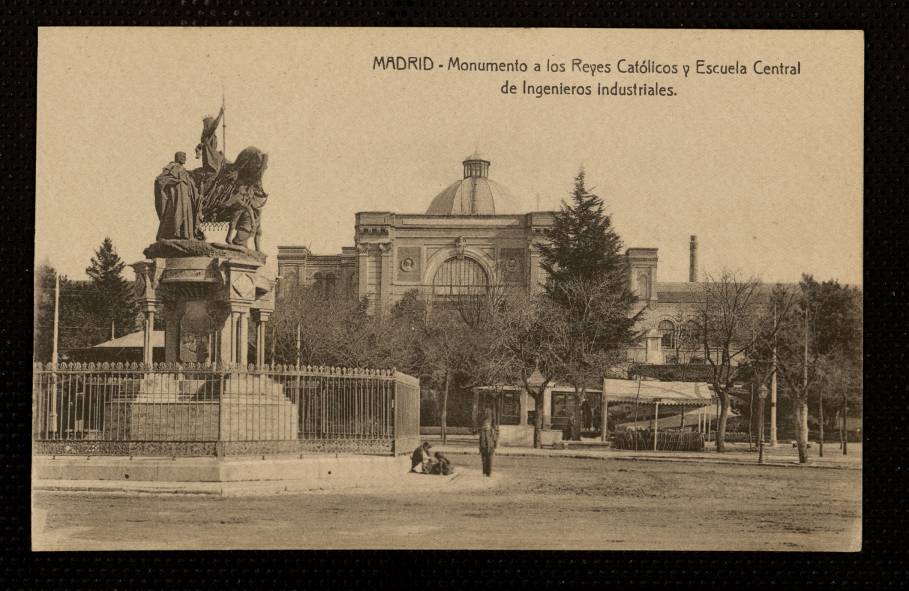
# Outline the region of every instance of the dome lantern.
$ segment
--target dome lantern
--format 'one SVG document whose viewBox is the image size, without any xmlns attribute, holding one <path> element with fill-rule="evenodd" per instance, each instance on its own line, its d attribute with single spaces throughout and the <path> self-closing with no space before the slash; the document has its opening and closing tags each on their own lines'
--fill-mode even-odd
<svg viewBox="0 0 909 591">
<path fill-rule="evenodd" d="M 490 161 L 485 158 L 478 153 L 474 153 L 463 161 L 464 171 L 464 178 L 473 177 L 480 177 L 487 178 Z"/>
<path fill-rule="evenodd" d="M 463 161 L 463 178 L 456 181 L 435 196 L 426 212 L 430 215 L 462 216 L 467 215 L 495 215 L 499 213 L 513 211 L 515 200 L 505 188 L 488 178 L 490 160 L 476 152 Z"/>
</svg>

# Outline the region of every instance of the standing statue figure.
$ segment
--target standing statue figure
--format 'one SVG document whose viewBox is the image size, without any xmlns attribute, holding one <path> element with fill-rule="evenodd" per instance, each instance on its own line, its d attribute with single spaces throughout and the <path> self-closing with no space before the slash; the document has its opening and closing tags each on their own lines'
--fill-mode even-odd
<svg viewBox="0 0 909 591">
<path fill-rule="evenodd" d="M 170 239 L 192 239 L 205 240 L 200 228 L 197 187 L 184 167 L 187 155 L 181 151 L 175 153 L 174 161 L 168 164 L 156 178 L 154 189 L 156 211 L 159 219 L 159 226 L 155 240 Z"/>
<path fill-rule="evenodd" d="M 218 149 L 218 142 L 216 133 L 217 128 L 223 117 L 224 113 L 224 107 L 222 106 L 216 118 L 209 116 L 203 117 L 203 129 L 200 142 L 196 148 L 196 158 L 202 158 L 202 171 L 207 175 L 215 175 L 219 172 L 224 161 L 224 156 Z"/>
</svg>

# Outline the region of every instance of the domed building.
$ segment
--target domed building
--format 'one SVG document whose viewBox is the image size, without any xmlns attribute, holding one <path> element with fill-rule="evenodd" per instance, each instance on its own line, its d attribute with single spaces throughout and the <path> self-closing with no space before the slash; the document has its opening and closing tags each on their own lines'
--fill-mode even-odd
<svg viewBox="0 0 909 591">
<path fill-rule="evenodd" d="M 429 301 L 449 301 L 466 294 L 480 294 L 493 285 L 539 293 L 544 278 L 535 244 L 545 240 L 556 211 L 521 212 L 517 201 L 507 188 L 489 178 L 491 160 L 476 153 L 462 161 L 462 176 L 432 198 L 425 213 L 358 212 L 355 221 L 355 244 L 334 255 L 316 255 L 303 246 L 278 246 L 278 273 L 281 278 L 281 296 L 298 286 L 314 286 L 328 297 L 344 295 L 368 299 L 371 313 L 387 313 L 408 291 L 417 290 Z M 687 319 L 693 316 L 698 294 L 697 241 L 693 235 L 689 247 L 689 282 L 657 282 L 658 253 L 656 248 L 629 248 L 626 252 L 629 287 L 640 297 L 637 306 L 649 309 L 637 326 L 642 337 L 640 345 L 629 353 L 637 360 L 657 363 L 680 354 L 677 341 Z"/>
<path fill-rule="evenodd" d="M 317 255 L 300 246 L 280 246 L 278 250 L 279 273 L 287 290 L 297 285 L 313 285 L 327 294 L 344 290 L 354 296 L 368 298 L 371 312 L 385 313 L 407 292 L 415 289 L 435 301 L 451 299 L 463 294 L 481 293 L 493 284 L 538 291 L 542 278 L 534 242 L 542 240 L 552 223 L 554 212 L 515 212 L 517 201 L 506 188 L 489 178 L 490 160 L 477 153 L 463 160 L 463 176 L 432 198 L 425 213 L 361 212 L 356 215 L 354 247 L 346 247 L 337 255 Z"/>
<path fill-rule="evenodd" d="M 425 213 L 402 213 L 387 211 L 356 213 L 355 244 L 334 255 L 317 255 L 302 246 L 278 246 L 278 271 L 282 281 L 278 298 L 299 286 L 314 286 L 327 297 L 349 296 L 368 299 L 371 314 L 385 314 L 408 292 L 415 289 L 429 302 L 448 302 L 464 295 L 482 294 L 492 286 L 539 292 L 545 279 L 536 245 L 547 239 L 556 211 L 516 212 L 518 202 L 506 188 L 489 178 L 490 160 L 476 153 L 463 160 L 463 175 L 432 198 Z M 636 325 L 639 342 L 627 352 L 631 360 L 659 365 L 670 359 L 687 359 L 697 354 L 697 347 L 687 350 L 680 346 L 686 323 L 696 316 L 698 301 L 697 240 L 693 235 L 689 245 L 689 282 L 657 282 L 658 253 L 656 248 L 628 248 L 626 254 L 629 287 L 639 296 L 634 313 L 644 307 L 649 308 Z M 506 388 L 496 404 L 503 440 L 525 442 L 532 433 L 527 416 L 536 406 L 521 388 Z M 552 384 L 544 394 L 543 427 L 564 427 L 573 414 L 573 388 Z M 702 415 L 697 415 L 699 429 Z"/>
</svg>

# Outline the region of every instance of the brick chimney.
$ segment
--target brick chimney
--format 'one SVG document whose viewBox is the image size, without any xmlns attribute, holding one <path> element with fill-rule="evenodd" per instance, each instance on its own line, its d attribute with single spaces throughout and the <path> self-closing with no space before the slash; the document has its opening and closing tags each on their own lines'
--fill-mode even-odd
<svg viewBox="0 0 909 591">
<path fill-rule="evenodd" d="M 698 248 L 696 235 L 691 235 L 690 238 L 689 272 L 689 282 L 698 282 L 698 267 L 697 250 Z"/>
</svg>

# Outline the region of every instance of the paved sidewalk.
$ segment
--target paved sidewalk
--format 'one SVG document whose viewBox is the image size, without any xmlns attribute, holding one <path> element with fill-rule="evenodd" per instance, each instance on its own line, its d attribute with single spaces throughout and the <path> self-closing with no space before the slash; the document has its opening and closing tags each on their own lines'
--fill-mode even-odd
<svg viewBox="0 0 909 591">
<path fill-rule="evenodd" d="M 721 454 L 712 449 L 701 452 L 639 451 L 610 449 L 603 444 L 574 443 L 563 449 L 544 448 L 540 449 L 521 447 L 498 447 L 496 455 L 547 457 L 558 457 L 677 462 L 714 463 L 749 465 L 758 465 L 758 452 L 747 451 L 747 446 L 727 445 L 727 451 Z M 816 447 L 810 447 L 808 463 L 800 466 L 814 468 L 853 469 L 860 470 L 862 465 L 861 444 L 850 444 L 848 455 L 843 456 L 837 444 L 827 444 L 823 458 L 819 457 Z M 771 466 L 799 467 L 797 451 L 788 444 L 764 449 L 764 465 Z M 449 454 L 479 454 L 476 440 L 460 437 L 456 439 L 449 438 L 448 444 L 442 445 L 438 438 L 426 437 L 433 445 L 433 450 Z"/>
</svg>

